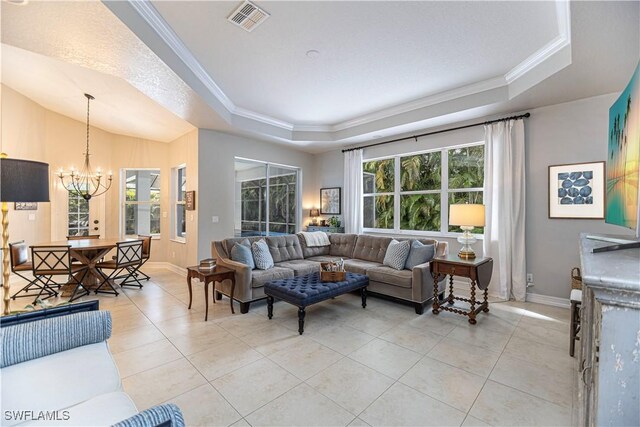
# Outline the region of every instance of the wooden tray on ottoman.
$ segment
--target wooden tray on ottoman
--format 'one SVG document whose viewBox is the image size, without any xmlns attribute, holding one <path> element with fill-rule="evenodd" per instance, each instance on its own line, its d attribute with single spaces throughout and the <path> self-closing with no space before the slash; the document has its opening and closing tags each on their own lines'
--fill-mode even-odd
<svg viewBox="0 0 640 427">
<path fill-rule="evenodd" d="M 335 264 L 330 262 L 322 262 L 321 265 L 320 278 L 321 282 L 340 282 L 346 280 L 346 271 L 335 271 L 337 272 L 329 271 L 322 271 L 326 265 Z"/>
</svg>

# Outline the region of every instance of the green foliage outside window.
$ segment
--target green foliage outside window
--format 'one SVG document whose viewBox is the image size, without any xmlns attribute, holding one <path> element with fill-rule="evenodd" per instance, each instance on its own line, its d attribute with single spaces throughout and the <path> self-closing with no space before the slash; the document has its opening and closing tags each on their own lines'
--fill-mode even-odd
<svg viewBox="0 0 640 427">
<path fill-rule="evenodd" d="M 400 158 L 401 168 L 400 172 L 401 191 L 412 191 L 439 190 L 441 187 L 441 152 L 438 151 Z"/>
<path fill-rule="evenodd" d="M 434 231 L 440 231 L 441 223 L 441 210 L 440 193 L 424 194 L 401 195 L 400 202 L 400 229 L 405 230 Z"/>
<path fill-rule="evenodd" d="M 452 149 L 448 152 L 449 161 L 449 189 L 472 188 L 482 188 L 484 180 L 484 145 Z"/>
</svg>

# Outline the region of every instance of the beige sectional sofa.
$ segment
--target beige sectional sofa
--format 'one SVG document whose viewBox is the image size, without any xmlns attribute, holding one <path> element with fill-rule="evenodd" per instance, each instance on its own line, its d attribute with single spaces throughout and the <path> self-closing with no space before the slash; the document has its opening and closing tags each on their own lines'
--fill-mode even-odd
<svg viewBox="0 0 640 427">
<path fill-rule="evenodd" d="M 242 238 L 233 238 L 212 242 L 212 256 L 218 260 L 218 264 L 235 270 L 236 285 L 233 298 L 241 303 L 241 313 L 247 313 L 251 302 L 266 298 L 263 287 L 267 281 L 304 275 L 320 270 L 318 263 L 345 259 L 345 270 L 367 275 L 371 281 L 367 291 L 413 304 L 417 313 L 422 314 L 425 306 L 433 296 L 433 280 L 429 270 L 429 263 L 420 264 L 411 270 L 396 270 L 383 264 L 385 253 L 392 238 L 366 235 L 344 234 L 329 234 L 330 245 L 321 247 L 307 247 L 302 234 L 278 236 Z M 272 269 L 264 270 L 252 270 L 246 265 L 230 259 L 232 245 L 247 239 L 251 242 L 265 238 L 275 265 Z M 448 243 L 427 239 L 418 239 L 422 244 L 436 244 L 436 256 L 446 255 L 448 251 Z M 232 285 L 228 280 L 216 286 L 216 290 L 228 296 Z M 441 279 L 439 292 L 443 292 L 443 284 Z"/>
</svg>

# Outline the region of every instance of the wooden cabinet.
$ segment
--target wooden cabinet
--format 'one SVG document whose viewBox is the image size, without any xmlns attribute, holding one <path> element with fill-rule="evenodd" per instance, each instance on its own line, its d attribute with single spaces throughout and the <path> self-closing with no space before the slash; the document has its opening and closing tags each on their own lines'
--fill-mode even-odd
<svg viewBox="0 0 640 427">
<path fill-rule="evenodd" d="M 640 337 L 640 249 L 628 249 L 614 252 L 592 253 L 593 247 L 604 246 L 608 243 L 588 239 L 582 234 L 580 244 L 583 279 L 583 296 L 581 314 L 580 350 L 578 356 L 578 425 L 583 426 L 605 426 L 640 425 Z"/>
</svg>

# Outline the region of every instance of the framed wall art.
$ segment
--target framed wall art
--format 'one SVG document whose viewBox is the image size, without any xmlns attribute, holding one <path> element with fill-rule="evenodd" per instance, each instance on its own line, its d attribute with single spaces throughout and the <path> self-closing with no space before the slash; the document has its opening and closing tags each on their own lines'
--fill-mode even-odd
<svg viewBox="0 0 640 427">
<path fill-rule="evenodd" d="M 549 218 L 556 219 L 603 219 L 605 204 L 605 161 L 570 164 L 549 166 L 549 204 L 548 208 Z"/>
<path fill-rule="evenodd" d="M 328 215 L 341 215 L 341 187 L 335 187 L 331 188 L 320 188 L 320 213 Z"/>
</svg>

